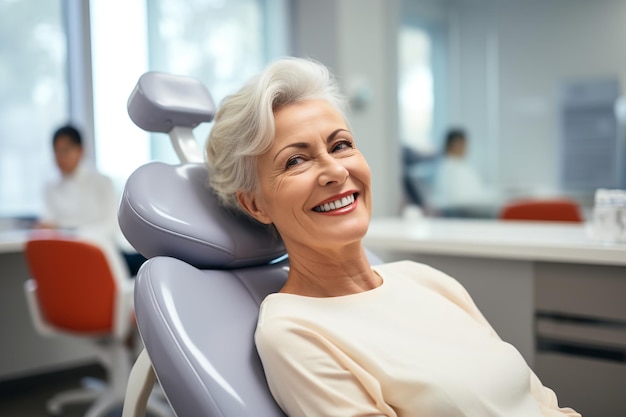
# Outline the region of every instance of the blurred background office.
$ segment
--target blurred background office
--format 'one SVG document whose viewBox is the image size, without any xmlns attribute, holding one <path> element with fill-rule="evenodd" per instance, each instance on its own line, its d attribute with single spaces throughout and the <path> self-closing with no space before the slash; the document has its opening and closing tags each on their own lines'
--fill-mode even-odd
<svg viewBox="0 0 626 417">
<path fill-rule="evenodd" d="M 399 34 L 399 139 L 422 155 L 430 156 L 441 147 L 445 130 L 451 125 L 463 126 L 473 136 L 467 157 L 490 188 L 495 190 L 500 202 L 525 197 L 547 198 L 567 197 L 577 201 L 588 215 L 596 188 L 624 188 L 626 179 L 623 112 L 619 111 L 625 75 L 625 56 L 619 53 L 620 38 L 626 13 L 626 4 L 619 1 L 556 1 L 426 1 L 406 2 Z M 428 192 L 432 175 L 427 158 L 422 168 L 412 166 L 413 180 Z"/>
<path fill-rule="evenodd" d="M 523 198 L 567 197 L 577 202 L 588 219 L 597 188 L 626 188 L 625 106 L 626 60 L 622 44 L 626 34 L 626 2 L 622 0 L 182 0 L 136 0 L 126 1 L 84 0 L 0 0 L 0 227 L 18 227 L 43 212 L 43 185 L 55 170 L 49 136 L 56 127 L 70 120 L 83 134 L 85 155 L 100 171 L 112 179 L 118 194 L 133 169 L 150 160 L 177 162 L 166 135 L 145 133 L 130 122 L 125 103 L 139 76 L 149 69 L 193 76 L 206 83 L 217 103 L 272 59 L 284 55 L 312 57 L 332 68 L 351 104 L 348 117 L 371 168 L 374 191 L 374 217 L 399 216 L 410 205 L 419 205 L 428 216 L 440 215 L 430 208 L 435 170 L 447 129 L 460 125 L 471 137 L 465 158 L 496 197 L 483 216 L 495 218 L 503 202 Z M 3 342 L 0 364 L 0 382 L 76 363 L 81 358 L 62 348 L 46 350 L 47 359 L 32 360 L 37 354 Z M 16 275 L 15 289 L 23 271 L 15 255 L 0 254 L 0 276 Z M 0 341 L 15 340 L 15 327 L 30 327 L 29 320 L 0 319 Z M 0 304 L 20 309 L 16 295 L 2 290 Z M 196 128 L 196 137 L 205 139 L 211 124 Z"/>
<path fill-rule="evenodd" d="M 428 159 L 441 149 L 446 128 L 462 125 L 473 137 L 467 160 L 502 200 L 522 196 L 568 195 L 588 209 L 595 188 L 623 188 L 625 180 L 623 125 L 613 109 L 621 96 L 626 69 L 625 55 L 620 51 L 626 5 L 620 0 L 487 1 L 447 0 L 342 1 L 260 0 L 178 2 L 165 0 L 127 2 L 122 12 L 116 2 L 51 0 L 36 2 L 8 0 L 2 2 L 0 49 L 3 65 L 0 98 L 0 217 L 29 217 L 42 212 L 41 187 L 53 170 L 51 150 L 43 144 L 53 128 L 70 119 L 84 132 L 86 155 L 121 189 L 125 179 L 136 166 L 151 159 L 176 160 L 168 142 L 158 135 L 148 135 L 130 123 L 124 103 L 138 76 L 148 69 L 195 76 L 207 84 L 218 101 L 273 58 L 285 54 L 314 57 L 334 69 L 353 105 L 350 118 L 375 175 L 374 215 L 398 214 L 411 199 L 402 184 L 401 149 L 402 145 Z M 429 182 L 428 169 L 411 168 L 417 182 Z M 197 137 L 205 137 L 211 125 L 201 126 Z"/>
<path fill-rule="evenodd" d="M 49 150 L 41 142 L 57 124 L 69 120 L 84 132 L 86 154 L 104 174 L 112 178 L 119 191 L 134 168 L 149 160 L 176 161 L 165 135 L 149 135 L 132 124 L 126 112 L 126 100 L 138 77 L 148 69 L 194 76 L 205 82 L 218 102 L 275 57 L 288 54 L 316 58 L 334 70 L 355 102 L 361 103 L 351 120 L 375 171 L 389 174 L 376 176 L 378 195 L 376 212 L 381 214 L 397 212 L 400 204 L 400 188 L 388 186 L 399 181 L 397 173 L 396 50 L 386 45 L 395 45 L 399 2 L 369 1 L 365 9 L 356 2 L 257 0 L 222 2 L 135 1 L 125 3 L 122 13 L 116 2 L 51 0 L 37 5 L 24 1 L 2 2 L 3 32 L 1 38 L 4 67 L 1 108 L 0 216 L 36 216 L 42 209 L 39 190 L 54 168 Z M 204 138 L 211 126 L 198 127 L 197 137 Z"/>
</svg>

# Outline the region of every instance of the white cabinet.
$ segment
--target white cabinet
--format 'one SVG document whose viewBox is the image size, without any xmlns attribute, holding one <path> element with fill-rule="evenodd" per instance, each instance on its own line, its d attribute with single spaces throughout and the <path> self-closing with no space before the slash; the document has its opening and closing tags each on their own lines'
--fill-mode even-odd
<svg viewBox="0 0 626 417">
<path fill-rule="evenodd" d="M 537 351 L 535 357 L 535 371 L 545 385 L 557 391 L 560 406 L 571 406 L 585 416 L 626 417 L 626 268 L 618 266 L 600 266 L 541 263 L 535 266 L 536 332 Z"/>
</svg>

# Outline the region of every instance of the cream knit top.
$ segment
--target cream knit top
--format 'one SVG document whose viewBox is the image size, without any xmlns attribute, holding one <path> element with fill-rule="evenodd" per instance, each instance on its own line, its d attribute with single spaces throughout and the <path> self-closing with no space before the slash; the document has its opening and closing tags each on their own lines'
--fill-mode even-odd
<svg viewBox="0 0 626 417">
<path fill-rule="evenodd" d="M 559 408 L 555 394 L 543 386 L 514 347 L 500 339 L 479 311 L 466 291 L 456 280 L 426 265 L 405 261 L 377 266 L 373 268 L 383 279 L 382 285 L 370 291 L 339 297 L 317 298 L 281 293 L 271 294 L 262 303 L 255 338 L 271 391 L 279 405 L 290 417 L 337 416 L 460 417 L 515 417 L 580 416 L 570 408 Z"/>
</svg>

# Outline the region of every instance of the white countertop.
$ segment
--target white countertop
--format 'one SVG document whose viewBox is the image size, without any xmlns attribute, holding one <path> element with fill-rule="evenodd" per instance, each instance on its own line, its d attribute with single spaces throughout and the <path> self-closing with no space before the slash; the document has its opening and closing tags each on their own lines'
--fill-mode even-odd
<svg viewBox="0 0 626 417">
<path fill-rule="evenodd" d="M 12 230 L 0 230 L 0 254 L 3 253 L 19 252 L 23 250 L 31 230 L 14 229 Z"/>
<path fill-rule="evenodd" d="M 439 219 L 427 218 L 408 220 L 398 218 L 374 218 L 371 223 L 364 241 L 365 246 L 375 251 L 376 249 L 441 255 L 546 261 L 614 265 L 626 265 L 626 243 L 612 244 L 597 242 L 589 238 L 586 226 L 577 224 L 536 222 L 505 222 L 494 220 Z M 0 253 L 22 252 L 30 230 L 2 230 L 0 234 Z"/>
<path fill-rule="evenodd" d="M 588 237 L 587 226 L 567 223 L 484 220 L 423 218 L 407 220 L 399 218 L 374 218 L 364 241 L 365 246 L 375 251 L 376 249 L 428 254 L 562 262 L 614 265 L 626 265 L 626 243 L 605 243 L 594 241 Z"/>
</svg>

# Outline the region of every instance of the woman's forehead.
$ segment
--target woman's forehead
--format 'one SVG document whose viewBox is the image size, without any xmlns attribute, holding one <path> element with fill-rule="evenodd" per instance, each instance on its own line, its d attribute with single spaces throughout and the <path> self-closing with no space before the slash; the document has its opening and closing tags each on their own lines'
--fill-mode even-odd
<svg viewBox="0 0 626 417">
<path fill-rule="evenodd" d="M 323 129 L 327 129 L 330 124 L 336 128 L 341 128 L 348 129 L 347 124 L 342 114 L 333 106 L 325 100 L 308 100 L 290 104 L 279 109 L 275 114 L 275 138 L 287 134 L 294 135 L 300 131 L 309 130 L 313 130 L 317 128 Z"/>
</svg>

